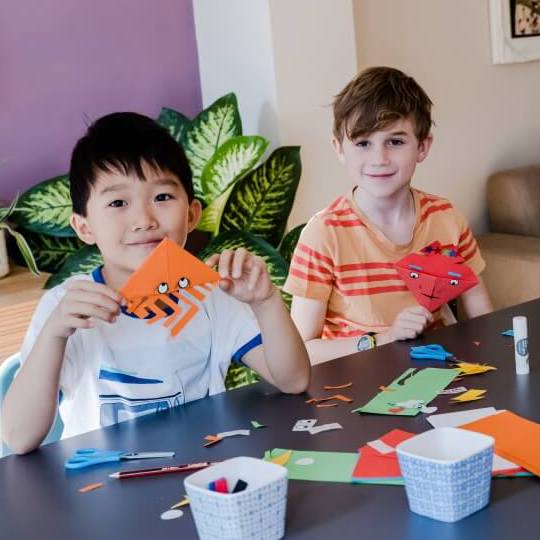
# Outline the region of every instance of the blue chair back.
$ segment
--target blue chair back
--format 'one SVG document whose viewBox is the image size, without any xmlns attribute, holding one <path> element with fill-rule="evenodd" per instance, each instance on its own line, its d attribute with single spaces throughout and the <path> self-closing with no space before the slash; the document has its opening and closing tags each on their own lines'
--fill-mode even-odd
<svg viewBox="0 0 540 540">
<path fill-rule="evenodd" d="M 1 405 L 11 383 L 20 366 L 20 355 L 16 353 L 5 360 L 0 366 L 0 405 Z M 54 442 L 60 439 L 63 429 L 63 423 L 58 414 L 57 415 L 51 429 L 42 444 Z M 10 450 L 1 438 L 1 424 L 0 427 L 0 457 L 1 457 L 11 454 Z"/>
</svg>

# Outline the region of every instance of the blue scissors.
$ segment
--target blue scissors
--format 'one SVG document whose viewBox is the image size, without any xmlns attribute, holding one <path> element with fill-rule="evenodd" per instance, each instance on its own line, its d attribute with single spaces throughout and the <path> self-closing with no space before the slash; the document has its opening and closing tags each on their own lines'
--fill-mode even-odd
<svg viewBox="0 0 540 540">
<path fill-rule="evenodd" d="M 174 456 L 175 452 L 146 452 L 108 451 L 104 451 L 93 448 L 79 448 L 72 456 L 66 460 L 64 465 L 66 469 L 78 469 L 90 467 L 98 464 L 123 460 L 148 459 L 170 457 Z"/>
<path fill-rule="evenodd" d="M 446 361 L 446 360 L 454 357 L 453 353 L 445 350 L 441 345 L 435 344 L 428 344 L 430 345 L 418 346 L 414 347 L 414 346 L 410 348 L 410 357 L 414 359 L 430 359 L 440 361 Z"/>
</svg>

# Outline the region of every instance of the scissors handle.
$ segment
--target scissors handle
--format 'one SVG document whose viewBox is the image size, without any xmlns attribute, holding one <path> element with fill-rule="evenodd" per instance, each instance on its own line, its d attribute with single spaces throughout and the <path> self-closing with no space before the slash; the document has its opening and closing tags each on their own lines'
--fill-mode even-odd
<svg viewBox="0 0 540 540">
<path fill-rule="evenodd" d="M 66 460 L 64 465 L 66 469 L 79 469 L 89 467 L 97 464 L 109 462 L 115 462 L 120 460 L 121 456 L 126 453 L 123 451 L 103 451 L 93 448 L 83 448 L 76 450 L 75 454 Z"/>
</svg>

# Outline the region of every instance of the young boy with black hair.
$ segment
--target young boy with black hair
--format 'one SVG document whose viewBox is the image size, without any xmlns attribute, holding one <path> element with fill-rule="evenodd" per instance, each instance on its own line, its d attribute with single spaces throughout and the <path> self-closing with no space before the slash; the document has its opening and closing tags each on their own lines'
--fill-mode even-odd
<svg viewBox="0 0 540 540">
<path fill-rule="evenodd" d="M 301 393 L 309 385 L 310 369 L 305 346 L 282 301 L 279 291 L 272 285 L 264 261 L 243 249 L 213 255 L 206 264 L 216 266 L 221 278 L 219 284 L 200 304 L 198 312 L 179 335 L 172 339 L 164 325 L 150 325 L 125 311 L 118 290 L 165 236 L 183 247 L 187 236 L 196 226 L 201 214 L 201 203 L 194 198 L 190 167 L 183 151 L 166 130 L 149 118 L 135 113 L 114 113 L 96 121 L 76 146 L 71 159 L 70 180 L 73 209 L 71 224 L 81 241 L 99 247 L 104 264 L 90 275 L 75 276 L 44 294 L 32 320 L 21 350 L 22 368 L 12 384 L 3 404 L 3 435 L 7 444 L 17 453 L 26 453 L 40 445 L 55 417 L 60 393 L 60 413 L 65 425 L 64 436 L 71 436 L 140 415 L 165 409 L 223 391 L 226 372 L 232 359 L 243 362 L 284 392 Z"/>
<path fill-rule="evenodd" d="M 338 95 L 334 102 L 334 124 L 332 144 L 353 185 L 350 191 L 311 218 L 302 233 L 295 251 L 284 290 L 293 295 L 292 317 L 305 341 L 313 364 L 397 340 L 415 338 L 426 329 L 455 322 L 447 305 L 433 313 L 418 304 L 394 268 L 394 263 L 409 253 L 418 251 L 437 240 L 443 246 L 457 245 L 459 254 L 478 275 L 485 267 L 475 239 L 462 214 L 447 200 L 411 187 L 412 178 L 417 164 L 425 160 L 432 144 L 431 100 L 414 79 L 396 69 L 385 67 L 374 67 L 361 72 Z M 481 279 L 478 285 L 462 294 L 461 299 L 467 315 L 473 317 L 493 310 Z"/>
</svg>

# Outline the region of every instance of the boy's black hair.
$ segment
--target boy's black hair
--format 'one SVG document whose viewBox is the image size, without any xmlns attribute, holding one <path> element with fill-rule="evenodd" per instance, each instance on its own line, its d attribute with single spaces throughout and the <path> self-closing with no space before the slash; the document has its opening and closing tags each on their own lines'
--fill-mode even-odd
<svg viewBox="0 0 540 540">
<path fill-rule="evenodd" d="M 143 162 L 158 170 L 167 171 L 175 175 L 186 191 L 190 203 L 194 197 L 191 169 L 182 147 L 175 141 L 167 130 L 148 117 L 134 112 L 121 112 L 110 114 L 102 117 L 89 126 L 86 134 L 77 143 L 72 153 L 69 176 L 70 180 L 70 190 L 74 213 L 86 216 L 87 204 L 92 187 L 99 172 L 119 172 L 123 174 L 134 174 L 144 181 Z"/>
</svg>

